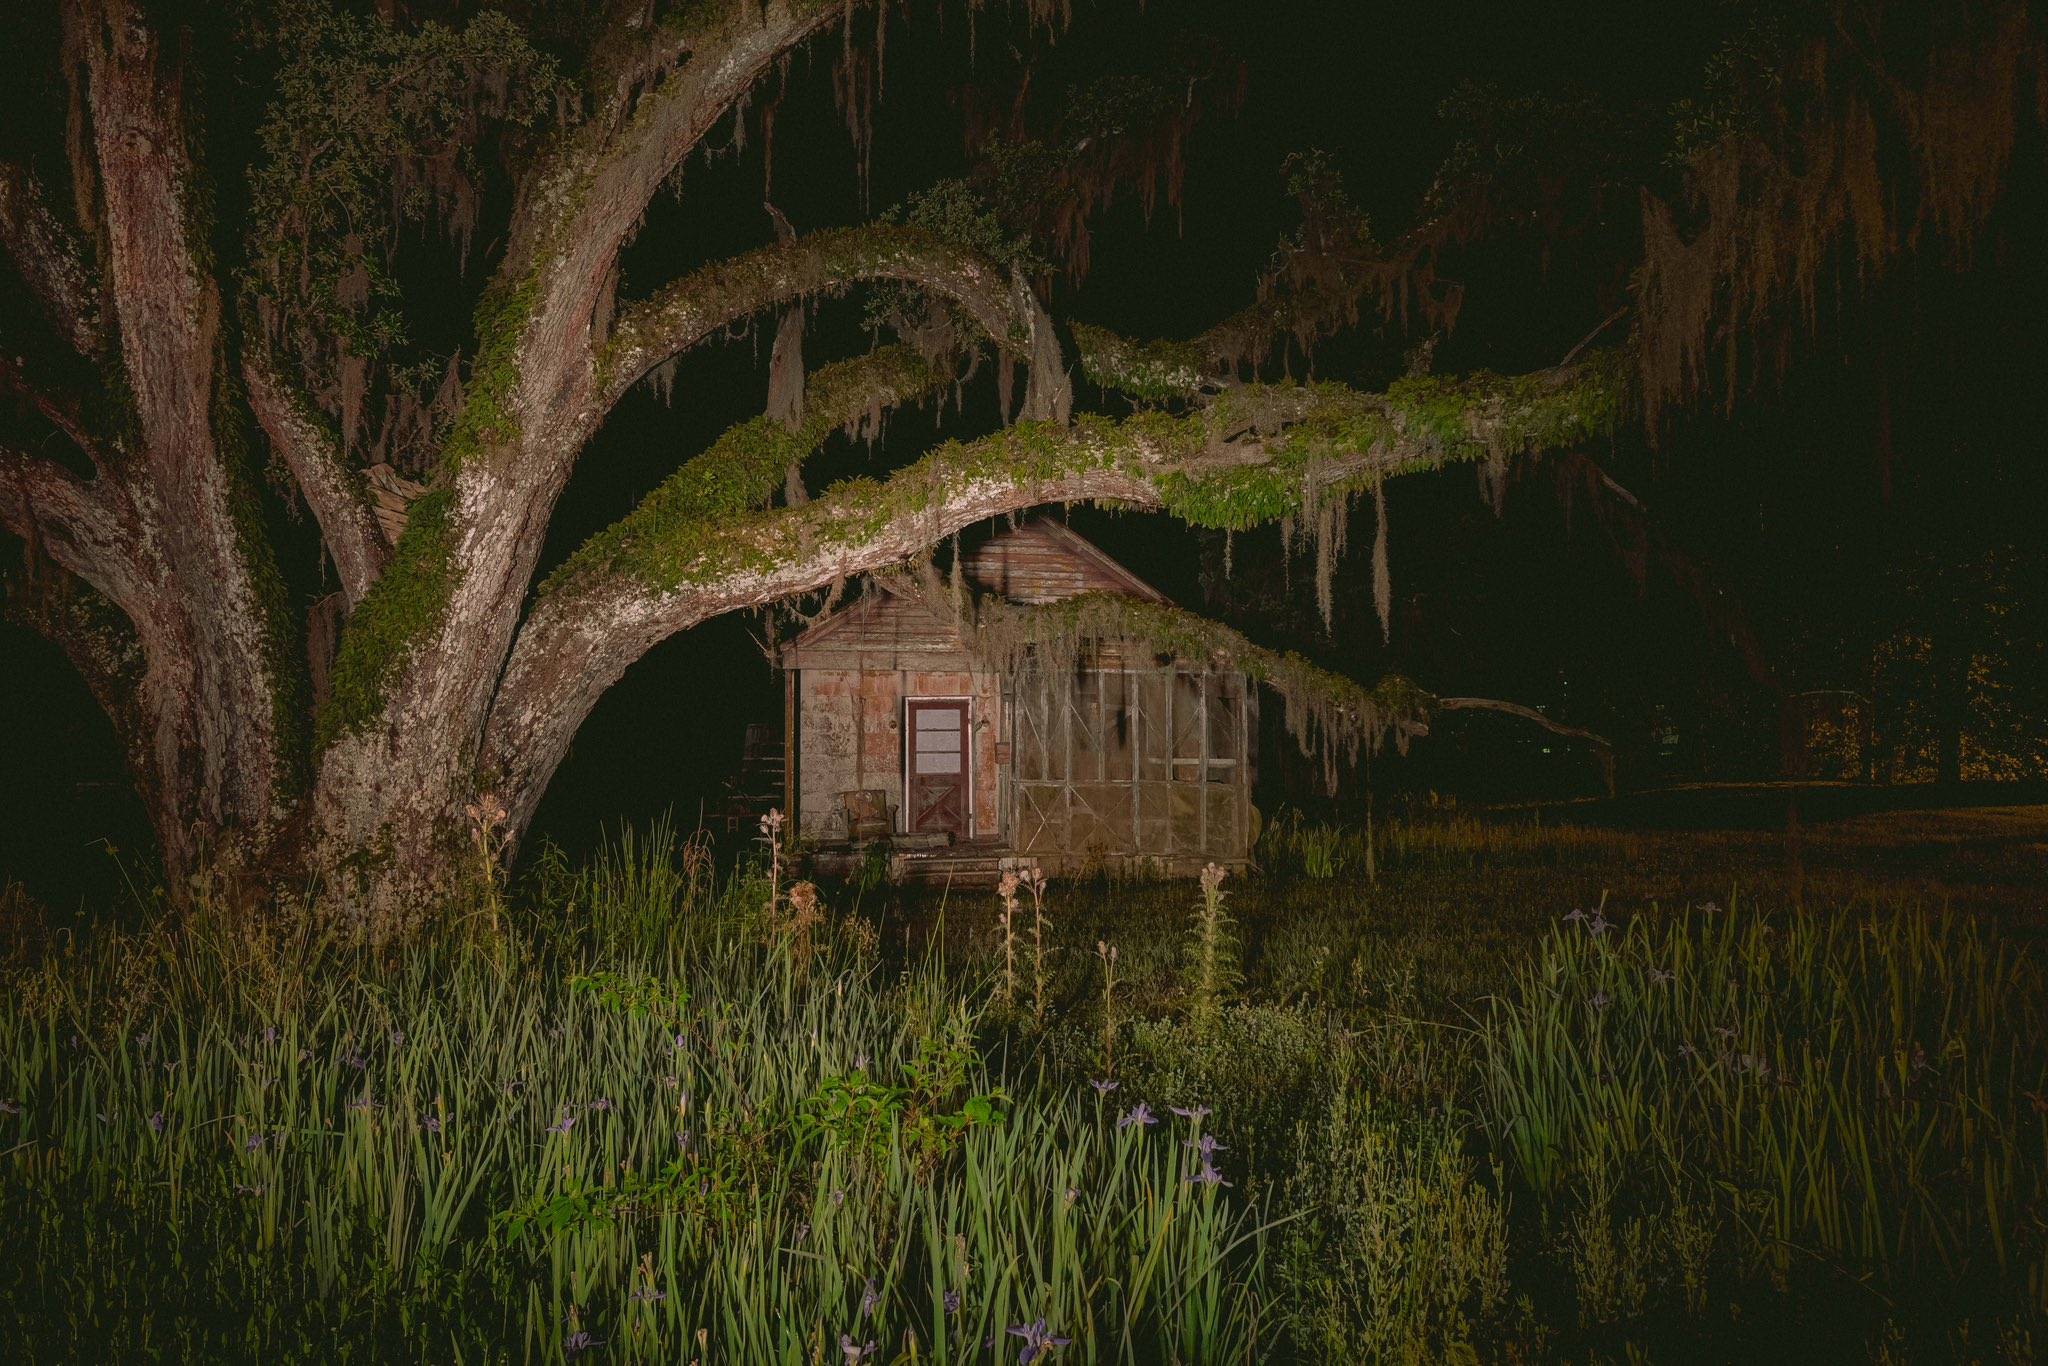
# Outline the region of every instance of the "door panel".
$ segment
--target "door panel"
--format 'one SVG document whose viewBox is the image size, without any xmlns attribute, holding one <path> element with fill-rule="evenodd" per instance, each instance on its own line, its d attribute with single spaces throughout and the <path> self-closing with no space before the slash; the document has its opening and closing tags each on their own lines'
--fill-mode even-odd
<svg viewBox="0 0 2048 1366">
<path fill-rule="evenodd" d="M 948 832 L 960 838 L 969 834 L 969 783 L 968 703 L 958 700 L 913 699 L 906 700 L 907 776 L 906 828 L 913 833 Z"/>
</svg>

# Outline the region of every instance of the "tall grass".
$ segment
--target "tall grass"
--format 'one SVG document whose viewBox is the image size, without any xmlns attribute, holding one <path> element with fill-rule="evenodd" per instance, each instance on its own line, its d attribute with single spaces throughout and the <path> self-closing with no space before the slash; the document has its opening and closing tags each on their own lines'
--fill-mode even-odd
<svg viewBox="0 0 2048 1366">
<path fill-rule="evenodd" d="M 563 1359 L 601 1346 L 607 1359 L 836 1362 L 874 1342 L 882 1359 L 977 1360 L 1012 1327 L 1044 1319 L 1081 1360 L 1237 1361 L 1256 1355 L 1268 1316 L 1263 1212 L 1229 1187 L 1200 1181 L 1190 1126 L 1122 1126 L 1094 1093 L 1027 1072 L 1005 1077 L 974 1043 L 980 1007 L 930 964 L 894 979 L 842 935 L 801 962 L 749 932 L 742 903 L 697 890 L 660 843 L 622 843 L 559 886 L 605 948 L 454 944 L 378 961 L 308 937 L 252 955 L 239 931 L 204 921 L 142 941 L 114 938 L 49 961 L 0 1020 L 0 1209 L 11 1243 L 0 1274 L 0 1314 L 13 1328 L 9 1351 L 32 1357 Z M 667 916 L 665 944 L 646 946 L 656 915 Z"/>
<path fill-rule="evenodd" d="M 2048 1134 L 2039 1098 L 2048 1088 L 2043 1041 L 2048 1014 L 2039 967 L 1998 947 L 1973 920 L 1923 911 L 1757 913 L 1715 908 L 1661 922 L 1611 923 L 1602 911 L 1578 912 L 1549 932 L 1497 1007 L 1485 1033 L 1487 1117 L 1523 1179 L 1542 1196 L 1572 1184 L 1606 1193 L 1620 1181 L 1679 1192 L 1715 1205 L 1750 1263 L 1781 1277 L 1812 1256 L 1908 1296 L 1929 1285 L 2022 1292 L 2039 1314 L 2047 1269 L 2041 1214 L 2048 1209 Z"/>
<path fill-rule="evenodd" d="M 1048 1362 L 1845 1358 L 2029 1360 L 2048 1312 L 2048 1004 L 2039 963 L 1999 921 L 1934 911 L 1870 876 L 1832 907 L 1656 910 L 1667 890 L 1760 881 L 1735 842 L 1477 828 L 1383 828 L 1384 877 L 1368 891 L 1353 833 L 1319 830 L 1331 877 L 1290 876 L 1202 884 L 1062 884 L 1034 897 L 1027 944 L 1018 882 L 930 915 L 883 899 L 888 940 L 780 862 L 720 874 L 698 840 L 623 830 L 581 868 L 548 854 L 490 916 L 393 959 L 341 947 L 292 909 L 247 920 L 219 911 L 43 946 L 8 970 L 0 1043 L 0 1355 L 40 1359 L 587 1359 L 834 1363 L 1017 1359 L 1026 1326 L 1071 1339 Z M 1556 918 L 1560 896 L 1606 887 L 1597 909 Z"/>
</svg>

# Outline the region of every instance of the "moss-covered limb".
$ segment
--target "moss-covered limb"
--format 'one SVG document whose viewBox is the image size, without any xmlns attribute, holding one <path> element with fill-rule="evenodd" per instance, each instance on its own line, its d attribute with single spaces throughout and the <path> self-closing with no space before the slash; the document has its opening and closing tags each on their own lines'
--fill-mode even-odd
<svg viewBox="0 0 2048 1366">
<path fill-rule="evenodd" d="M 331 679 L 330 695 L 315 723 L 315 754 L 341 735 L 358 732 L 382 715 L 392 685 L 422 642 L 440 628 L 464 567 L 456 561 L 455 489 L 465 467 L 489 450 L 514 446 L 523 431 L 516 398 L 520 379 L 518 357 L 538 294 L 538 277 L 530 276 L 495 281 L 480 300 L 475 315 L 476 357 L 463 405 L 444 443 L 430 491 L 411 506 L 404 532 L 356 604 L 343 631 Z M 496 547 L 507 557 L 516 547 Z"/>
<path fill-rule="evenodd" d="M 1444 380 L 1474 406 L 1467 437 L 1453 441 L 1437 428 L 1448 400 L 1440 391 L 1411 389 L 1398 399 L 1331 386 L 1238 386 L 1186 417 L 1148 410 L 1120 420 L 1085 415 L 1069 425 L 1022 422 L 977 441 L 946 443 L 885 480 L 849 479 L 809 503 L 740 517 L 648 519 L 630 536 L 617 537 L 541 597 L 519 632 L 486 729 L 486 767 L 507 776 L 507 791 L 545 779 L 595 699 L 653 644 L 714 615 L 770 603 L 919 556 L 949 535 L 992 517 L 1046 503 L 1086 501 L 1162 510 L 1208 525 L 1244 525 L 1301 510 L 1304 499 L 1491 450 L 1489 438 L 1579 440 L 1602 430 L 1614 410 L 1603 398 L 1602 362 L 1551 376 Z"/>
<path fill-rule="evenodd" d="M 1571 367 L 1522 375 L 1423 376 L 1400 381 L 1378 396 L 1327 383 L 1302 387 L 1247 385 L 1230 387 L 1191 420 L 1211 433 L 1269 429 L 1277 396 L 1298 395 L 1301 405 L 1276 435 L 1258 438 L 1264 459 L 1231 466 L 1161 471 L 1157 482 L 1164 507 L 1186 521 L 1219 529 L 1242 530 L 1300 512 L 1327 497 L 1358 492 L 1388 478 L 1452 464 L 1503 458 L 1588 441 L 1614 431 L 1627 404 L 1629 373 L 1624 357 L 1600 352 Z"/>
<path fill-rule="evenodd" d="M 1034 667 L 1057 674 L 1108 647 L 1125 657 L 1168 657 L 1194 663 L 1218 660 L 1282 696 L 1288 728 L 1303 744 L 1331 756 L 1355 757 L 1361 748 L 1375 749 L 1390 735 L 1404 746 L 1408 738 L 1426 732 L 1437 699 L 1400 675 L 1388 675 L 1371 687 L 1315 665 L 1299 654 L 1260 647 L 1232 628 L 1176 606 L 1105 593 L 1091 593 L 1054 603 L 1025 606 L 988 598 L 976 606 L 970 625 L 971 648 L 1003 673 Z"/>
<path fill-rule="evenodd" d="M 277 453 L 291 473 L 320 528 L 350 609 L 362 601 L 390 558 L 390 549 L 376 518 L 363 478 L 341 458 L 337 435 L 304 400 L 292 392 L 263 356 L 251 356 L 244 361 L 244 378 L 251 410 Z"/>
<path fill-rule="evenodd" d="M 1603 357 L 1569 371 L 1517 377 L 1480 376 L 1408 383 L 1380 396 L 1335 385 L 1241 385 L 1185 417 L 1149 411 L 1118 420 L 1086 415 L 1069 426 L 1025 422 L 973 442 L 948 442 L 885 481 L 850 480 L 809 505 L 744 519 L 692 515 L 693 499 L 710 496 L 703 472 L 686 467 L 647 503 L 588 545 L 551 581 L 554 588 L 617 576 L 638 588 L 666 592 L 717 582 L 730 574 L 767 570 L 799 548 L 857 544 L 896 524 L 912 524 L 975 490 L 988 490 L 1009 508 L 1057 497 L 1106 497 L 1158 507 L 1196 525 L 1240 530 L 1298 513 L 1309 500 L 1448 463 L 1584 440 L 1609 429 L 1619 409 L 1608 388 L 1623 372 Z M 728 467 L 753 470 L 737 487 L 758 495 L 781 473 L 780 454 L 739 459 L 739 451 L 764 438 L 748 425 Z M 1091 488 L 1067 493 L 1077 479 Z"/>
<path fill-rule="evenodd" d="M 39 185 L 25 168 L 12 161 L 0 161 L 0 242 L 59 333 L 81 357 L 96 354 L 105 342 L 100 302 L 85 255 L 73 235 L 49 211 Z"/>
<path fill-rule="evenodd" d="M 886 410 L 932 395 L 950 376 L 908 346 L 882 347 L 864 356 L 826 366 L 808 379 L 803 420 L 795 429 L 763 416 L 729 428 L 711 447 L 683 464 L 624 518 L 592 537 L 547 578 L 540 589 L 543 596 L 590 578 L 617 572 L 661 573 L 655 567 L 666 547 L 688 540 L 684 528 L 721 522 L 765 508 L 783 488 L 786 471 L 820 449 L 834 433 L 872 426 Z"/>
<path fill-rule="evenodd" d="M 1075 323 L 1071 328 L 1082 378 L 1103 388 L 1116 390 L 1146 402 L 1161 403 L 1190 398 L 1218 387 L 1220 365 L 1199 343 L 1158 340 L 1139 342 L 1090 324 Z"/>
<path fill-rule="evenodd" d="M 920 229 L 883 224 L 818 232 L 718 262 L 674 282 L 649 299 L 624 310 L 598 364 L 598 411 L 604 411 L 656 365 L 700 343 L 719 329 L 760 312 L 805 296 L 842 291 L 864 281 L 893 280 L 910 283 L 957 304 L 996 344 L 1025 356 L 1032 319 L 1022 311 L 1001 268 Z"/>
</svg>

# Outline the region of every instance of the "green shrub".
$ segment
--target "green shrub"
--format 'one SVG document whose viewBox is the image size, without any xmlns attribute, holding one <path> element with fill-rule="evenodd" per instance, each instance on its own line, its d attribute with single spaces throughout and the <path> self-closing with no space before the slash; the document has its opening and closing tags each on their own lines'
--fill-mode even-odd
<svg viewBox="0 0 2048 1366">
<path fill-rule="evenodd" d="M 1306 1213 L 1282 1235 L 1280 1270 L 1290 1327 L 1305 1356 L 1317 1361 L 1418 1363 L 1476 1359 L 1476 1345 L 1505 1302 L 1508 1286 L 1507 1214 L 1500 1200 L 1477 1178 L 1455 1126 L 1439 1113 L 1404 1125 L 1382 1114 L 1361 1092 L 1339 1089 L 1316 1119 L 1301 1126 L 1295 1163 L 1279 1205 Z"/>
<path fill-rule="evenodd" d="M 1340 1047 L 1329 1020 L 1320 1012 L 1304 1008 L 1260 1005 L 1236 1005 L 1222 1008 L 1209 1026 L 1185 1020 L 1138 1019 L 1132 1022 L 1125 1052 L 1124 1091 L 1147 1098 L 1156 1107 L 1208 1107 L 1215 1111 L 1214 1127 L 1232 1146 L 1232 1162 L 1253 1179 L 1271 1179 L 1290 1152 L 1297 1117 L 1320 1109 L 1337 1083 Z"/>
</svg>

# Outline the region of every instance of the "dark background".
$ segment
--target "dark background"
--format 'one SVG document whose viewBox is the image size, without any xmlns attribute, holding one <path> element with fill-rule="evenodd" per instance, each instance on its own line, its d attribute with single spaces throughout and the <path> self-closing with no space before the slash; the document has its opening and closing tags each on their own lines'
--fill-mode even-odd
<svg viewBox="0 0 2048 1366">
<path fill-rule="evenodd" d="M 2025 174 L 1969 262 L 1918 262 L 1830 302 L 1780 380 L 1744 398 L 1735 417 L 1710 408 L 1652 442 L 1630 430 L 1597 456 L 1649 505 L 1660 529 L 1742 607 L 1788 687 L 1872 687 L 1871 642 L 1910 619 L 1978 623 L 1996 605 L 2008 674 L 2045 677 L 2041 326 L 2048 290 L 2030 245 L 2048 239 L 2039 174 Z M 1144 216 L 1127 195 L 1100 217 L 1086 280 L 1057 287 L 1055 312 L 1143 336 L 1188 336 L 1252 300 L 1258 270 L 1295 219 L 1279 173 L 1287 152 L 1325 147 L 1386 237 L 1407 226 L 1452 142 L 1437 105 L 1462 78 L 1515 90 L 1580 88 L 1653 121 L 1692 87 L 1728 20 L 1723 7 L 1608 3 L 1272 4 L 1153 0 L 1147 6 L 1085 2 L 1056 49 L 998 14 L 899 12 L 889 25 L 886 87 L 875 113 L 870 210 L 966 169 L 961 89 L 1003 90 L 1023 56 L 1038 57 L 1040 90 L 1146 64 L 1181 30 L 1216 34 L 1246 69 L 1242 110 L 1203 122 L 1190 144 L 1184 202 Z M 1287 561 L 1272 528 L 1236 538 L 1225 575 L 1222 538 L 1149 517 L 1073 509 L 1075 526 L 1178 600 L 1366 680 L 1397 668 L 1434 691 L 1511 698 L 1615 737 L 1632 782 L 1777 776 L 1777 708 L 1693 599 L 1653 569 L 1640 586 L 1596 524 L 1537 462 L 1519 475 L 1497 517 L 1465 468 L 1401 481 L 1390 490 L 1395 623 L 1385 646 L 1370 604 L 1371 507 L 1355 515 L 1332 628 L 1314 610 L 1309 554 Z M 672 812 L 687 827 L 735 769 L 745 724 L 779 719 L 780 688 L 759 646 L 778 623 L 738 616 L 710 624 L 653 650 L 598 706 L 548 792 L 530 839 L 584 850 L 603 824 Z M 107 895 L 120 885 L 102 842 L 146 859 L 148 835 L 107 726 L 56 651 L 15 625 L 0 628 L 0 872 L 50 900 Z M 685 358 L 669 405 L 642 391 L 625 401 L 587 453 L 556 517 L 544 571 L 732 422 L 760 411 L 771 324 Z M 1471 258 L 1464 317 L 1436 354 L 1438 370 L 1516 370 L 1554 363 L 1605 314 L 1612 267 L 1508 246 Z M 761 137 L 693 161 L 625 260 L 626 291 L 637 294 L 705 260 L 773 240 L 762 202 L 765 147 Z M 1458 721 L 1374 773 L 1383 790 L 1504 799 L 1588 792 L 1595 771 L 1583 752 L 1511 723 Z M 866 217 L 846 122 L 831 93 L 836 37 L 797 57 L 774 125 L 773 200 L 802 231 Z M 880 448 L 836 446 L 806 476 L 814 492 L 838 474 L 902 464 L 934 440 L 934 412 L 897 413 Z M 1368 321 L 1356 338 L 1318 353 L 1316 373 L 1378 387 L 1412 339 Z M 811 367 L 865 346 L 859 296 L 822 303 L 806 340 Z M 998 421 L 987 373 L 944 410 L 945 434 L 971 436 Z M 1266 800 L 1316 801 L 1281 736 L 1267 737 Z M 11 100 L 61 98 L 51 65 L 24 65 Z M 47 33 L 33 31 L 12 54 L 24 63 Z M 452 292 L 447 313 L 459 326 L 470 295 Z"/>
</svg>

